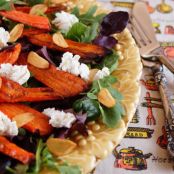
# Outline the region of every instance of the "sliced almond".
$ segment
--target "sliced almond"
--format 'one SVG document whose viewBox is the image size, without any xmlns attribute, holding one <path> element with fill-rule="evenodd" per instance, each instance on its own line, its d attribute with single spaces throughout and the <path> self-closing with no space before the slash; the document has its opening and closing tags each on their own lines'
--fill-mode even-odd
<svg viewBox="0 0 174 174">
<path fill-rule="evenodd" d="M 68 45 L 63 36 L 60 32 L 56 32 L 58 33 L 53 34 L 52 38 L 54 43 L 58 46 L 63 48 L 67 48 L 68 46 Z"/>
<path fill-rule="evenodd" d="M 46 143 L 48 148 L 50 151 L 52 153 L 57 156 L 61 156 L 66 155 L 70 153 L 75 149 L 77 145 L 72 141 L 66 139 L 54 138 L 49 138 Z"/>
<path fill-rule="evenodd" d="M 14 116 L 12 120 L 15 121 L 16 121 L 17 127 L 19 128 L 23 126 L 32 121 L 35 117 L 32 113 L 25 112 L 27 113 L 23 113 L 15 116 L 15 118 Z"/>
<path fill-rule="evenodd" d="M 24 26 L 24 24 L 18 24 L 11 30 L 10 34 L 10 38 L 8 42 L 16 42 L 21 36 L 23 32 Z"/>
<path fill-rule="evenodd" d="M 31 9 L 29 13 L 29 14 L 34 15 L 40 15 L 45 13 L 48 9 L 47 5 L 45 4 L 36 4 L 38 5 L 34 5 Z"/>
<path fill-rule="evenodd" d="M 94 81 L 94 78 L 96 74 L 99 70 L 100 69 L 91 69 L 90 72 L 88 82 L 91 83 Z"/>
<path fill-rule="evenodd" d="M 116 101 L 112 96 L 108 90 L 109 89 L 103 88 L 102 88 L 98 94 L 98 101 L 104 105 L 105 106 L 109 108 L 113 107 L 114 105 L 115 107 Z"/>
<path fill-rule="evenodd" d="M 40 56 L 36 53 L 32 51 L 28 54 L 27 62 L 36 67 L 41 69 L 45 69 L 49 68 L 49 62 Z"/>
</svg>

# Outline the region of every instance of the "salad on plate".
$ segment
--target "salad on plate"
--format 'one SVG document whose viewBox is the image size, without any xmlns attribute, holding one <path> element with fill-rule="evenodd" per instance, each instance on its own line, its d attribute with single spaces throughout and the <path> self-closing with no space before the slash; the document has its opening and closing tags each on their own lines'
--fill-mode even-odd
<svg viewBox="0 0 174 174">
<path fill-rule="evenodd" d="M 98 13 L 98 7 L 95 5 L 84 11 L 72 1 L 40 0 L 1 0 L 0 3 L 0 173 L 27 174 L 48 173 L 48 171 L 61 174 L 81 174 L 83 171 L 79 166 L 66 160 L 67 155 L 73 157 L 73 153 L 80 149 L 78 153 L 83 156 L 86 146 L 97 139 L 93 132 L 97 132 L 103 128 L 114 129 L 125 114 L 125 110 L 122 103 L 124 97 L 120 91 L 113 85 L 117 83 L 117 79 L 113 72 L 118 68 L 118 61 L 124 59 L 121 50 L 122 46 L 115 34 L 121 33 L 125 29 L 129 19 L 128 13 L 122 11 L 106 13 Z M 103 150 L 99 150 L 98 154 Z M 92 162 L 92 158 L 88 159 Z"/>
</svg>

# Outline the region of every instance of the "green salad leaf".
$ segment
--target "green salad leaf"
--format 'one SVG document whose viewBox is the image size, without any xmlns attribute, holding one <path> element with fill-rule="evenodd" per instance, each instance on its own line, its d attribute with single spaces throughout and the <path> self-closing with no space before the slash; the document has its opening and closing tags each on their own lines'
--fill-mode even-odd
<svg viewBox="0 0 174 174">
<path fill-rule="evenodd" d="M 82 38 L 88 27 L 84 24 L 80 22 L 76 23 L 75 23 L 68 32 L 66 36 L 67 39 L 69 39 L 80 42 L 82 41 Z"/>
<path fill-rule="evenodd" d="M 81 41 L 81 42 L 90 43 L 91 43 L 91 41 L 95 39 L 97 37 L 98 33 L 99 23 L 98 22 L 94 22 L 91 26 L 88 26 L 82 36 Z"/>
<path fill-rule="evenodd" d="M 14 169 L 7 167 L 7 171 L 10 173 L 15 174 L 38 174 L 41 170 L 44 167 L 48 168 L 53 171 L 56 171 L 61 174 L 81 174 L 80 168 L 77 166 L 71 166 L 66 163 L 64 163 L 58 164 L 57 159 L 51 154 L 46 146 L 46 144 L 40 139 L 38 142 L 36 153 L 36 157 L 35 164 L 31 166 L 18 164 Z"/>
<path fill-rule="evenodd" d="M 76 112 L 80 112 L 81 111 L 87 113 L 88 120 L 94 120 L 100 116 L 99 103 L 97 100 L 88 98 L 88 97 L 84 98 L 78 100 L 74 102 L 73 107 Z M 95 96 L 94 94 L 93 97 Z"/>
<path fill-rule="evenodd" d="M 80 21 L 81 22 L 87 25 L 90 25 L 94 23 L 95 22 L 96 22 L 100 23 L 102 20 L 105 15 L 106 17 L 106 14 L 102 13 L 103 14 L 95 15 L 95 14 L 97 10 L 97 6 L 92 6 L 86 13 L 82 14 L 80 14 L 80 11 L 78 7 L 75 7 L 72 12 L 72 14 L 76 15 Z"/>
<path fill-rule="evenodd" d="M 5 0 L 1 0 L 0 3 L 0 10 L 11 10 L 11 2 Z"/>
<path fill-rule="evenodd" d="M 106 56 L 103 60 L 100 65 L 101 68 L 105 67 L 109 68 L 111 74 L 114 70 L 116 70 L 118 62 L 119 55 L 118 57 L 118 55 L 114 50 L 113 53 L 109 55 Z"/>
<path fill-rule="evenodd" d="M 44 2 L 44 0 L 26 0 L 26 2 L 27 2 L 29 6 L 33 6 L 37 4 L 43 4 Z"/>
<path fill-rule="evenodd" d="M 125 113 L 123 106 L 121 105 L 121 101 L 123 98 L 123 97 L 119 91 L 112 87 L 112 83 L 113 85 L 117 80 L 116 78 L 111 75 L 109 76 L 102 78 L 104 79 L 95 80 L 92 85 L 91 88 L 91 90 L 85 95 L 87 96 L 83 98 L 75 101 L 73 105 L 73 107 L 76 112 L 80 112 L 81 111 L 87 113 L 87 120 L 90 121 L 95 120 L 100 117 L 101 117 L 103 121 L 107 126 L 112 128 L 115 127 L 118 122 Z M 102 88 L 107 88 L 112 96 L 116 99 L 116 103 L 114 107 L 110 108 L 105 107 L 105 106 L 98 102 L 97 95 Z"/>
<path fill-rule="evenodd" d="M 92 6 L 86 13 L 82 14 L 80 14 L 80 11 L 78 7 L 75 7 L 72 12 L 79 20 L 79 22 L 74 24 L 67 34 L 64 36 L 68 39 L 69 39 L 80 42 L 89 43 L 94 40 L 97 36 L 99 31 L 100 22 L 101 22 L 103 18 L 106 14 L 95 15 L 97 8 L 97 6 Z"/>
</svg>

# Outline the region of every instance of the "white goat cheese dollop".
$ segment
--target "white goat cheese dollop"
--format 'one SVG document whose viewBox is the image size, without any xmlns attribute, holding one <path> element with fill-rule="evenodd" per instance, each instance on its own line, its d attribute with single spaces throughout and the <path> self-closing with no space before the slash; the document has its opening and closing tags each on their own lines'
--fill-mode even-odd
<svg viewBox="0 0 174 174">
<path fill-rule="evenodd" d="M 108 68 L 106 67 L 102 68 L 104 69 L 98 71 L 95 75 L 94 80 L 98 80 L 110 75 L 110 72 Z"/>
<path fill-rule="evenodd" d="M 3 136 L 14 136 L 18 135 L 18 129 L 17 125 L 15 121 L 11 121 L 4 113 L 0 111 L 0 135 Z"/>
<path fill-rule="evenodd" d="M 10 35 L 8 31 L 7 31 L 2 27 L 0 27 L 0 49 L 8 45 L 7 43 L 10 38 Z"/>
<path fill-rule="evenodd" d="M 64 71 L 68 72 L 77 76 L 79 76 L 84 79 L 87 80 L 88 80 L 90 71 L 89 70 L 88 66 L 82 63 L 81 65 L 79 61 L 80 57 L 81 56 L 77 55 L 73 56 L 73 54 L 69 52 L 67 52 L 63 54 L 62 60 L 59 66 L 59 70 L 60 69 Z"/>
<path fill-rule="evenodd" d="M 1 64 L 0 67 L 0 76 L 6 77 L 20 84 L 21 85 L 27 82 L 30 77 L 30 73 L 27 67 L 28 66 L 18 65 L 13 65 L 9 63 L 5 64 Z"/>
<path fill-rule="evenodd" d="M 59 12 L 55 14 L 56 18 L 52 21 L 53 24 L 61 30 L 65 31 L 63 32 L 68 32 L 69 30 L 73 25 L 74 24 L 80 21 L 79 20 L 74 14 L 72 14 L 62 11 L 60 12 Z"/>
<path fill-rule="evenodd" d="M 65 128 L 70 128 L 74 122 L 75 122 L 76 118 L 74 115 L 74 114 L 62 111 L 57 110 L 54 108 L 46 108 L 48 109 L 44 109 L 43 114 L 47 115 L 50 118 L 49 123 L 50 124 L 54 127 L 58 128 L 67 127 Z"/>
</svg>

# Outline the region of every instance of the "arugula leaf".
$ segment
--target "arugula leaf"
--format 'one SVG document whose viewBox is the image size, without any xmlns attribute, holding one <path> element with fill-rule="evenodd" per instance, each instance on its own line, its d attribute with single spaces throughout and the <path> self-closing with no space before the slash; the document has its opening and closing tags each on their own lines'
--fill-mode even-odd
<svg viewBox="0 0 174 174">
<path fill-rule="evenodd" d="M 11 8 L 11 2 L 5 0 L 1 0 L 0 3 L 0 10 L 10 10 Z"/>
<path fill-rule="evenodd" d="M 82 42 L 91 43 L 91 41 L 95 39 L 98 34 L 99 23 L 98 22 L 94 22 L 90 27 L 89 25 L 83 35 L 81 40 Z"/>
<path fill-rule="evenodd" d="M 76 7 L 72 10 L 72 14 L 76 15 L 82 23 L 87 25 L 91 25 L 95 22 L 101 23 L 101 20 L 102 22 L 104 16 L 105 16 L 107 15 L 103 13 L 95 16 L 96 10 L 97 10 L 97 6 L 92 6 L 86 13 L 82 14 L 80 14 L 80 11 L 78 7 Z"/>
<path fill-rule="evenodd" d="M 98 97 L 94 94 L 89 92 L 88 91 L 87 96 L 90 100 L 91 99 L 96 100 L 97 98 Z"/>
<path fill-rule="evenodd" d="M 36 154 L 36 159 L 35 164 L 34 166 L 22 165 L 18 165 L 13 169 L 9 167 L 8 166 L 7 171 L 13 174 L 38 174 L 41 170 L 44 167 L 48 168 L 51 170 L 56 171 L 61 174 L 81 174 L 81 172 L 78 166 L 71 166 L 66 163 L 64 163 L 58 164 L 56 160 L 52 154 L 51 154 L 46 146 L 46 144 L 41 140 L 38 141 L 38 142 Z"/>
<path fill-rule="evenodd" d="M 115 51 L 113 51 L 113 53 L 109 55 L 104 58 L 100 65 L 101 68 L 105 67 L 109 68 L 111 74 L 117 67 L 118 61 L 118 59 L 119 57 Z"/>
<path fill-rule="evenodd" d="M 100 116 L 99 103 L 99 102 L 93 99 L 87 98 L 84 98 L 80 99 L 74 102 L 73 107 L 76 112 L 80 112 L 81 111 L 87 113 L 87 119 L 90 120 L 94 120 Z"/>
<path fill-rule="evenodd" d="M 121 116 L 122 116 L 120 111 L 119 106 L 117 103 L 114 107 L 110 108 L 108 108 L 104 106 L 101 107 L 101 104 L 99 107 L 100 109 L 103 122 L 109 127 L 114 128 L 118 122 L 121 118 Z"/>
<path fill-rule="evenodd" d="M 70 39 L 76 41 L 81 42 L 82 38 L 82 37 L 86 31 L 87 30 L 87 26 L 80 22 L 76 23 L 75 23 L 68 32 L 66 36 L 67 39 Z"/>
<path fill-rule="evenodd" d="M 59 170 L 61 174 L 81 174 L 81 172 L 78 166 L 71 166 L 65 165 L 61 165 L 60 167 L 59 165 Z"/>
<path fill-rule="evenodd" d="M 123 97 L 121 93 L 112 87 L 108 87 L 108 89 L 111 94 L 115 99 L 120 101 L 121 99 L 122 101 Z"/>
<path fill-rule="evenodd" d="M 27 0 L 27 2 L 29 6 L 33 6 L 37 4 L 43 4 L 44 2 L 44 0 Z"/>
</svg>

